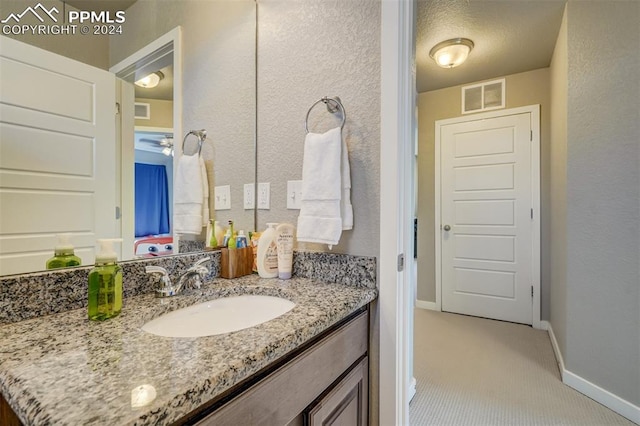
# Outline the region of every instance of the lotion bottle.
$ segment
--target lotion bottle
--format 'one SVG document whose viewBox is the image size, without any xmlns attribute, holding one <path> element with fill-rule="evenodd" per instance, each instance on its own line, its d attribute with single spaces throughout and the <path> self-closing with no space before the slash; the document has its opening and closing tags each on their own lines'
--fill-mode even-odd
<svg viewBox="0 0 640 426">
<path fill-rule="evenodd" d="M 277 241 L 276 243 L 277 234 L 276 229 L 277 223 L 267 223 L 268 228 L 263 232 L 258 242 L 257 264 L 258 268 L 258 273 L 261 278 L 274 278 L 278 277 Z"/>
<path fill-rule="evenodd" d="M 88 316 L 90 320 L 99 321 L 105 320 L 116 316 L 120 314 L 122 307 L 123 286 L 122 283 L 122 269 L 117 263 L 117 254 L 113 249 L 113 242 L 122 242 L 122 239 L 99 239 L 100 251 L 96 256 L 96 260 L 95 267 L 89 272 L 88 295 Z"/>
<path fill-rule="evenodd" d="M 276 227 L 277 255 L 278 277 L 283 280 L 290 279 L 292 274 L 292 268 L 293 252 L 295 229 L 294 225 L 287 223 L 282 223 Z"/>
<path fill-rule="evenodd" d="M 46 269 L 52 269 L 69 267 L 81 265 L 81 260 L 74 252 L 74 246 L 70 243 L 69 234 L 58 234 L 57 237 L 58 241 L 54 249 L 54 256 L 46 262 Z"/>
</svg>

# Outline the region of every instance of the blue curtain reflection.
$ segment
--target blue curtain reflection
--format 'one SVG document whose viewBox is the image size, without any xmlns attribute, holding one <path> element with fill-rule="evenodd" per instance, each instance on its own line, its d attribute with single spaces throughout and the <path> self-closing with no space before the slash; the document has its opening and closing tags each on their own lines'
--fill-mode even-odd
<svg viewBox="0 0 640 426">
<path fill-rule="evenodd" d="M 164 165 L 157 165 L 138 163 L 135 164 L 135 237 L 163 234 L 170 233 L 169 204 L 167 174 L 166 169 Z"/>
</svg>

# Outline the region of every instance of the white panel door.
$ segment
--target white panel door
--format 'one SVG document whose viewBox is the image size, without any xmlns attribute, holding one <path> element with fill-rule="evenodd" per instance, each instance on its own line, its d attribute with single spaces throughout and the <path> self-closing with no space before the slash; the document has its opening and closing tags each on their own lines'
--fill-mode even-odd
<svg viewBox="0 0 640 426">
<path fill-rule="evenodd" d="M 441 181 L 441 248 L 442 310 L 452 312 L 528 324 L 532 324 L 532 220 L 531 216 L 532 196 L 531 121 L 530 112 L 493 118 L 440 125 Z"/>
<path fill-rule="evenodd" d="M 0 275 L 43 270 L 47 259 L 52 256 L 57 233 L 69 233 L 83 264 L 94 263 L 95 238 L 115 237 L 119 234 L 115 215 L 116 197 L 115 76 L 105 71 L 2 36 L 0 42 L 0 176 Z"/>
</svg>

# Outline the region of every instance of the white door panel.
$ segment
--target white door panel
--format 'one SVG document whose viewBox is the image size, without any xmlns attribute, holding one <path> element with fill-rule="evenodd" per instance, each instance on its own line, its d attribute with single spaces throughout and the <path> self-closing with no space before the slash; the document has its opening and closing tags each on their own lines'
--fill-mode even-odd
<svg viewBox="0 0 640 426">
<path fill-rule="evenodd" d="M 514 171 L 513 164 L 493 164 L 489 165 L 465 166 L 454 166 L 453 173 L 454 190 L 457 192 L 468 191 L 504 190 L 514 188 Z"/>
<path fill-rule="evenodd" d="M 528 324 L 532 324 L 531 274 L 532 232 L 530 212 L 532 204 L 531 154 L 530 150 L 531 120 L 529 112 L 487 119 L 453 123 L 440 126 L 441 150 L 441 223 L 449 226 L 450 230 L 441 229 L 441 260 L 442 310 Z"/>
<path fill-rule="evenodd" d="M 486 155 L 494 155 L 514 152 L 514 145 L 513 130 L 510 126 L 503 128 L 495 128 L 488 130 L 477 130 L 466 133 L 462 132 L 456 135 L 454 146 L 454 158 L 458 159 L 466 157 L 476 157 Z"/>
<path fill-rule="evenodd" d="M 480 226 L 494 226 L 498 225 L 507 226 L 513 226 L 515 223 L 515 204 L 514 200 L 498 200 L 493 199 L 489 200 L 478 200 L 470 201 L 460 200 L 454 201 L 455 223 L 459 225 Z"/>
<path fill-rule="evenodd" d="M 115 215 L 116 199 L 115 76 L 107 72 L 2 36 L 0 47 L 0 197 L 0 275 L 44 270 L 46 260 L 53 255 L 56 233 L 71 233 L 71 240 L 84 264 L 94 263 L 95 239 L 119 236 Z"/>
</svg>

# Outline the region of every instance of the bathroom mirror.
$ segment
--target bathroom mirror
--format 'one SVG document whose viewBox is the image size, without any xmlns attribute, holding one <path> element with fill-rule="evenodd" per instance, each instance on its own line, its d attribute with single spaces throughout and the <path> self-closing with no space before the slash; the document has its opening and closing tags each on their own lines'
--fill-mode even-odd
<svg viewBox="0 0 640 426">
<path fill-rule="evenodd" d="M 131 164 L 121 163 L 111 177 L 122 202 L 118 208 L 122 214 L 123 260 L 136 258 L 133 243 L 143 237 L 125 234 L 126 222 L 133 233 L 135 220 L 133 211 L 134 163 L 165 163 L 169 185 L 182 149 L 183 136 L 190 130 L 207 129 L 207 138 L 202 150 L 207 169 L 211 217 L 224 223 L 234 219 L 237 229 L 255 230 L 255 210 L 243 208 L 243 187 L 255 182 L 256 56 L 256 3 L 252 0 L 214 0 L 203 2 L 186 2 L 179 0 L 158 1 L 128 1 L 121 34 L 77 36 L 11 36 L 16 40 L 107 70 L 120 63 L 177 28 L 180 34 L 179 50 L 179 58 L 171 57 L 170 63 L 150 72 L 161 71 L 165 83 L 179 75 L 181 89 L 177 99 L 159 99 L 166 102 L 174 102 L 173 124 L 145 125 L 144 118 L 137 119 L 134 127 L 121 129 L 126 138 L 118 148 L 122 158 L 130 157 Z M 51 242 L 29 269 L 7 271 L 2 268 L 1 275 L 44 270 L 44 260 L 53 255 L 56 228 L 37 230 Z M 46 4 L 63 13 L 76 5 L 83 9 L 107 10 L 123 3 L 102 1 L 89 2 L 51 1 Z M 215 210 L 214 187 L 230 185 L 231 205 L 228 210 Z M 181 236 L 181 252 L 202 250 L 204 234 Z M 20 13 L 28 4 L 24 1 L 3 1 L 0 10 L 3 19 L 13 13 Z M 149 97 L 137 98 L 139 118 L 150 110 L 151 119 L 160 108 Z M 95 242 L 72 236 L 76 251 L 95 247 Z M 153 241 L 161 248 L 167 239 Z M 138 74 L 147 71 L 141 62 Z M 127 187 L 131 196 L 127 202 Z M 169 235 L 173 233 L 171 220 Z M 130 106 L 122 104 L 123 111 Z M 148 160 L 151 154 L 157 160 Z M 159 234 L 150 231 L 151 237 Z M 189 151 L 189 141 L 184 151 Z"/>
</svg>

